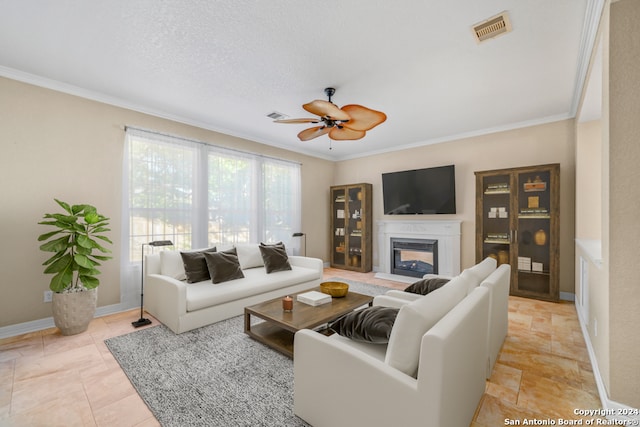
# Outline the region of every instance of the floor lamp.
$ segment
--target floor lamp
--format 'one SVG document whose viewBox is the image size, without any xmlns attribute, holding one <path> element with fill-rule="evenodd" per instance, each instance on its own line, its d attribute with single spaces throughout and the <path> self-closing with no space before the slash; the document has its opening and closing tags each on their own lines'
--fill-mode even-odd
<svg viewBox="0 0 640 427">
<path fill-rule="evenodd" d="M 301 232 L 295 232 L 297 233 L 293 233 L 292 237 L 304 237 L 304 255 L 306 258 L 306 234 Z"/>
<path fill-rule="evenodd" d="M 140 319 L 131 323 L 136 328 L 147 325 L 152 324 L 151 320 L 143 317 L 143 305 L 144 283 L 144 248 L 146 245 L 151 246 L 171 246 L 173 245 L 172 241 L 168 240 L 162 240 L 158 241 L 154 241 L 147 243 L 142 243 L 142 250 L 141 281 L 141 291 L 140 314 Z"/>
</svg>

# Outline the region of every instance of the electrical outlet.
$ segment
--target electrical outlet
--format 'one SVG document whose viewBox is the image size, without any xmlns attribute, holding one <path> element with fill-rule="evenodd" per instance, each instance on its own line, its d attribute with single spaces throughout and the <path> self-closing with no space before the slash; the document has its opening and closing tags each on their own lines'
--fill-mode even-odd
<svg viewBox="0 0 640 427">
<path fill-rule="evenodd" d="M 52 300 L 53 295 L 53 291 L 49 290 L 48 291 L 44 291 L 44 302 L 51 302 Z"/>
</svg>

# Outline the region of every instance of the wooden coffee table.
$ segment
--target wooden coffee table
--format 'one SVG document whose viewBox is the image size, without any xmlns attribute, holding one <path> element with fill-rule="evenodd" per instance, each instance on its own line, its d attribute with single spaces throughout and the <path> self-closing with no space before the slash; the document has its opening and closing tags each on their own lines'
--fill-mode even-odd
<svg viewBox="0 0 640 427">
<path fill-rule="evenodd" d="M 293 358 L 293 341 L 295 332 L 302 329 L 313 329 L 329 322 L 364 305 L 371 305 L 373 297 L 349 291 L 345 297 L 339 298 L 332 298 L 332 302 L 316 306 L 311 306 L 296 300 L 297 294 L 290 294 L 293 299 L 293 311 L 285 312 L 282 305 L 282 298 L 278 298 L 244 308 L 244 332 L 253 338 L 286 355 Z M 265 321 L 251 325 L 251 316 L 255 316 Z M 320 291 L 318 287 L 301 292 Z"/>
</svg>

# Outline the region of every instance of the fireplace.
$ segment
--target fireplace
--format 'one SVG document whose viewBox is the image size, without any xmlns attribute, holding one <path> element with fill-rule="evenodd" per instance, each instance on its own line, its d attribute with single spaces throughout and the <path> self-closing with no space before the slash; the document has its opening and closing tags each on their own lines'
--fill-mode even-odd
<svg viewBox="0 0 640 427">
<path fill-rule="evenodd" d="M 415 281 L 415 276 L 408 276 L 403 273 L 392 272 L 394 253 L 391 243 L 392 239 L 412 243 L 419 241 L 435 242 L 433 253 L 437 252 L 433 259 L 427 257 L 431 255 L 421 254 L 410 254 L 415 250 L 411 246 L 404 248 L 409 252 L 402 254 L 401 259 L 414 258 L 418 261 L 433 265 L 434 270 L 440 275 L 452 277 L 460 273 L 460 258 L 461 220 L 423 220 L 418 218 L 409 220 L 385 220 L 377 221 L 377 251 L 374 258 L 376 277 L 408 283 Z"/>
<path fill-rule="evenodd" d="M 391 238 L 390 246 L 391 248 L 391 274 L 396 274 L 405 276 L 421 278 L 426 274 L 438 274 L 438 241 L 433 239 L 421 239 Z"/>
</svg>

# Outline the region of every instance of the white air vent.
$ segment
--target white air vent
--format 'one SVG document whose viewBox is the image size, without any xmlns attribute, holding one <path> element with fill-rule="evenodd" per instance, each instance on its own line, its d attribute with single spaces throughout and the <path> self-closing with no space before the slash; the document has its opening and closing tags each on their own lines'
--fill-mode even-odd
<svg viewBox="0 0 640 427">
<path fill-rule="evenodd" d="M 276 111 L 274 111 L 270 113 L 266 116 L 274 120 L 279 120 L 284 119 L 289 116 L 283 114 Z"/>
<path fill-rule="evenodd" d="M 509 18 L 508 13 L 505 11 L 501 13 L 477 24 L 472 27 L 472 32 L 473 32 L 477 42 L 479 43 L 502 34 L 506 34 L 512 30 L 511 24 Z"/>
</svg>

